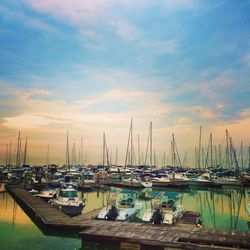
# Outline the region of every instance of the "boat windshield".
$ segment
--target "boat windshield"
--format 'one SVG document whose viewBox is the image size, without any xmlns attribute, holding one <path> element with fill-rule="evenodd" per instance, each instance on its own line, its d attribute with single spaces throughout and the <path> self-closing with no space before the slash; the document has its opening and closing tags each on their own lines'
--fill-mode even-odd
<svg viewBox="0 0 250 250">
<path fill-rule="evenodd" d="M 173 209 L 175 207 L 175 203 L 174 200 L 163 200 L 161 203 L 161 207 L 167 209 Z"/>
<path fill-rule="evenodd" d="M 77 192 L 75 191 L 61 191 L 60 194 L 61 197 L 68 198 L 76 198 L 77 196 Z"/>
<path fill-rule="evenodd" d="M 134 199 L 132 198 L 125 199 L 127 198 L 123 199 L 122 198 L 119 202 L 119 207 L 122 208 L 130 208 L 134 207 Z"/>
</svg>

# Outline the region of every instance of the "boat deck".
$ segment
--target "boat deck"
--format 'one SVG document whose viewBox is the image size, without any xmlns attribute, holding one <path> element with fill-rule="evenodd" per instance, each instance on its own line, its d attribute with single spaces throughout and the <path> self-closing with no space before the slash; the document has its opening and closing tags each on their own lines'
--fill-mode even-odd
<svg viewBox="0 0 250 250">
<path fill-rule="evenodd" d="M 11 194 L 18 203 L 31 218 L 49 228 L 53 228 L 57 230 L 62 229 L 73 229 L 78 231 L 83 245 L 87 241 L 115 243 L 119 245 L 123 249 L 161 249 L 221 249 L 250 249 L 250 232 L 242 232 L 210 230 L 206 230 L 196 226 L 199 218 L 199 214 L 194 212 L 186 212 L 177 224 L 169 226 L 155 226 L 148 224 L 140 223 L 109 221 L 95 219 L 100 210 L 98 209 L 92 211 L 72 218 L 64 214 L 37 197 L 33 197 L 30 193 L 21 187 L 15 186 L 6 186 L 7 191 Z"/>
</svg>

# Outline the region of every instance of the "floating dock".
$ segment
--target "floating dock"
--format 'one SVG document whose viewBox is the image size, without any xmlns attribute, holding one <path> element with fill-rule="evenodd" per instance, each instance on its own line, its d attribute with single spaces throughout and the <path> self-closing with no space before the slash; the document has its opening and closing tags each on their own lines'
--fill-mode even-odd
<svg viewBox="0 0 250 250">
<path fill-rule="evenodd" d="M 250 249 L 250 232 L 207 230 L 196 226 L 199 218 L 198 213 L 192 212 L 186 212 L 177 224 L 169 226 L 162 225 L 157 226 L 141 223 L 124 222 L 97 220 L 95 219 L 100 209 L 97 209 L 72 218 L 64 214 L 37 197 L 33 197 L 30 193 L 23 188 L 18 186 L 6 186 L 6 189 L 30 217 L 33 221 L 38 223 L 47 229 L 64 230 L 68 229 L 78 233 L 82 241 L 82 245 L 89 241 L 98 242 L 103 242 L 115 244 L 121 249 L 140 250 L 147 250 L 152 249 L 156 250 L 177 249 L 195 249 L 199 250 L 212 249 L 216 250 L 241 249 Z"/>
</svg>

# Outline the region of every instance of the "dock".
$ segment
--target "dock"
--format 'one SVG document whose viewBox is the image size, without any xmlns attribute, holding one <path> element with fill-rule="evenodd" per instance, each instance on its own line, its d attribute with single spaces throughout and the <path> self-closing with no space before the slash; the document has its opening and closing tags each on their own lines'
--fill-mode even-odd
<svg viewBox="0 0 250 250">
<path fill-rule="evenodd" d="M 250 232 L 207 230 L 196 226 L 199 217 L 197 212 L 188 212 L 181 218 L 179 222 L 174 225 L 166 226 L 161 225 L 157 226 L 143 223 L 96 220 L 96 216 L 101 209 L 97 209 L 74 217 L 70 217 L 59 211 L 42 200 L 33 196 L 26 190 L 23 187 L 10 185 L 5 188 L 34 222 L 47 230 L 52 229 L 55 231 L 66 231 L 64 230 L 74 231 L 82 240 L 82 245 L 90 241 L 117 245 L 120 249 L 141 250 L 147 250 L 152 249 L 156 250 L 177 249 L 195 249 L 199 250 L 210 249 L 218 250 L 235 249 L 250 249 Z"/>
</svg>

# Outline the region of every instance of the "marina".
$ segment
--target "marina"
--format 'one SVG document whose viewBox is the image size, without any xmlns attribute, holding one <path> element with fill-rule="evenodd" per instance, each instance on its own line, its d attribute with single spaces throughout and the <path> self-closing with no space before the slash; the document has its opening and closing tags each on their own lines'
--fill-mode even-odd
<svg viewBox="0 0 250 250">
<path fill-rule="evenodd" d="M 146 224 L 131 222 L 113 222 L 96 220 L 98 214 L 101 208 L 95 209 L 78 216 L 70 217 L 50 206 L 45 202 L 37 197 L 32 196 L 28 191 L 19 186 L 10 186 L 5 187 L 7 190 L 24 210 L 44 231 L 48 231 L 52 230 L 54 235 L 56 231 L 74 231 L 84 242 L 87 241 L 111 243 L 115 244 L 122 249 L 126 249 L 127 244 L 134 247 L 140 245 L 140 249 L 149 249 L 153 245 L 159 249 L 164 249 L 167 247 L 172 247 L 175 249 L 189 249 L 189 247 L 195 247 L 195 249 L 205 249 L 211 247 L 210 249 L 226 249 L 230 248 L 247 249 L 250 247 L 250 233 L 246 232 L 217 230 L 210 230 L 197 227 L 200 219 L 199 213 L 191 212 L 186 212 L 177 224 L 170 226 L 154 226 Z"/>
<path fill-rule="evenodd" d="M 104 0 L 83 1 L 79 0 L 0 0 L 0 250 L 227 250 L 250 250 L 250 95 L 249 74 L 250 70 L 249 27 L 250 1 L 220 0 L 160 0 L 156 1 Z"/>
</svg>

